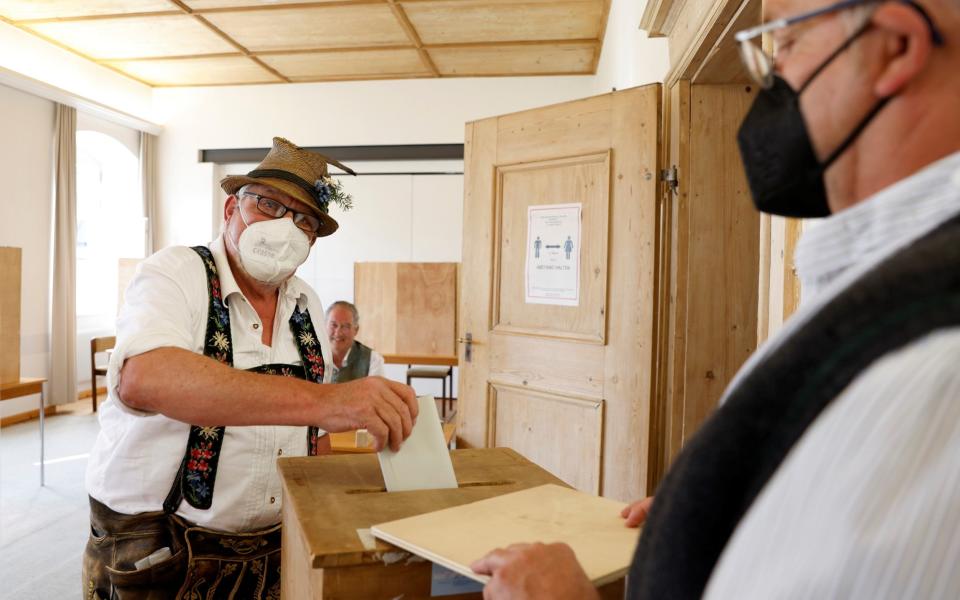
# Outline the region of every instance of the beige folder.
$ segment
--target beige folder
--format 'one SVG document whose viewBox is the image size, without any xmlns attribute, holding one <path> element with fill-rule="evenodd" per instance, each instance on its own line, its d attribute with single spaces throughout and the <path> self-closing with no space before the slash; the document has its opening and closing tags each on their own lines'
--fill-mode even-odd
<svg viewBox="0 0 960 600">
<path fill-rule="evenodd" d="M 468 565 L 494 549 L 515 543 L 564 542 L 571 546 L 590 580 L 597 586 L 622 578 L 627 572 L 638 537 L 638 530 L 625 527 L 625 522 L 620 513 L 625 504 L 552 484 L 537 487 L 460 506 L 376 525 L 371 529 L 374 536 L 478 581 L 485 582 L 488 578 L 474 573 Z"/>
</svg>

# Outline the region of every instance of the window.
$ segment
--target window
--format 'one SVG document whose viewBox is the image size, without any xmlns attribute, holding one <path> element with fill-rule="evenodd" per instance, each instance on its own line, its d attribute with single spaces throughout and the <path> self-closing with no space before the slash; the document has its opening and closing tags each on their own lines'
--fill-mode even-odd
<svg viewBox="0 0 960 600">
<path fill-rule="evenodd" d="M 120 258 L 143 258 L 145 246 L 145 222 L 139 174 L 139 157 L 116 138 L 98 131 L 77 130 L 77 317 L 108 316 L 111 322 L 117 311 L 118 289 L 118 266 Z"/>
</svg>

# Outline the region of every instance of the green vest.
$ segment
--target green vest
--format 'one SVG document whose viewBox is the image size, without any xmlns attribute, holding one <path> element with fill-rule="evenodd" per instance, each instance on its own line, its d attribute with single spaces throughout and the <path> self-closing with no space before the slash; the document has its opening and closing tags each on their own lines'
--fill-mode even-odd
<svg viewBox="0 0 960 600">
<path fill-rule="evenodd" d="M 341 368 L 334 373 L 333 380 L 334 383 L 342 383 L 366 377 L 369 373 L 372 349 L 355 340 L 348 354 L 347 359 Z"/>
</svg>

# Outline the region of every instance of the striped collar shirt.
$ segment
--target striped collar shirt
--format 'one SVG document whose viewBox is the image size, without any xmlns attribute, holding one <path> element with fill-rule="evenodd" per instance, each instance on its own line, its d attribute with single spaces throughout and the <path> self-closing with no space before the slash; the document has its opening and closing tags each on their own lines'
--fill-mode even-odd
<svg viewBox="0 0 960 600">
<path fill-rule="evenodd" d="M 806 431 L 754 502 L 731 537 L 712 574 L 705 599 L 960 598 L 960 470 L 960 329 L 941 329 L 883 357 L 861 373 Z M 797 266 L 804 290 L 804 304 L 783 330 L 751 359 L 741 372 L 749 372 L 761 358 L 805 325 L 816 312 L 867 271 L 960 212 L 960 153 L 955 153 L 844 212 L 824 220 L 806 233 L 797 252 Z"/>
</svg>

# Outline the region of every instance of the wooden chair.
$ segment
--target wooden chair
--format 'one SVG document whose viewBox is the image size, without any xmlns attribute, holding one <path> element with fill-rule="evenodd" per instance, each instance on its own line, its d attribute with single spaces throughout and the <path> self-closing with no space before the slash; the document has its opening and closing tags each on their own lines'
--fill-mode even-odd
<svg viewBox="0 0 960 600">
<path fill-rule="evenodd" d="M 97 376 L 107 376 L 107 366 L 97 367 L 96 355 L 110 349 L 114 348 L 115 344 L 115 336 L 92 338 L 90 342 L 91 354 L 91 388 L 92 406 L 93 412 L 97 412 Z"/>
<path fill-rule="evenodd" d="M 415 367 L 409 364 L 406 373 L 406 381 L 407 385 L 411 385 L 411 380 L 419 378 L 428 379 L 441 379 L 443 393 L 441 401 L 441 416 L 445 418 L 447 411 L 448 402 L 452 411 L 454 400 L 453 395 L 453 368 L 448 366 L 425 366 Z M 447 380 L 448 376 L 450 381 L 450 397 L 447 396 Z"/>
</svg>

